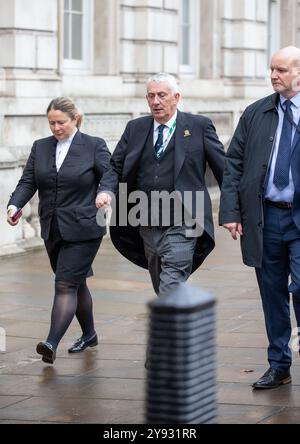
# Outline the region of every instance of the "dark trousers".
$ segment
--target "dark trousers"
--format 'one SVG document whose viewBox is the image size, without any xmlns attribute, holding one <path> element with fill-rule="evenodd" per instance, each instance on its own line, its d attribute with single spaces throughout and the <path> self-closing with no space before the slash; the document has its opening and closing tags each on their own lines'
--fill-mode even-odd
<svg viewBox="0 0 300 444">
<path fill-rule="evenodd" d="M 292 358 L 292 352 L 289 346 L 291 335 L 290 304 L 290 293 L 292 293 L 294 310 L 298 327 L 300 326 L 300 232 L 293 221 L 291 209 L 282 209 L 266 205 L 265 208 L 265 221 L 263 233 L 263 258 L 262 267 L 256 269 L 256 273 L 261 295 L 267 333 L 269 342 L 268 353 L 268 360 L 271 367 L 276 369 L 285 370 L 291 366 Z"/>
<path fill-rule="evenodd" d="M 187 227 L 181 226 L 161 227 L 140 227 L 140 234 L 144 243 L 145 254 L 148 261 L 148 266 L 154 290 L 157 295 L 163 295 L 175 289 L 178 284 L 187 280 L 191 274 L 194 254 L 197 238 L 186 237 L 186 233 Z"/>
</svg>

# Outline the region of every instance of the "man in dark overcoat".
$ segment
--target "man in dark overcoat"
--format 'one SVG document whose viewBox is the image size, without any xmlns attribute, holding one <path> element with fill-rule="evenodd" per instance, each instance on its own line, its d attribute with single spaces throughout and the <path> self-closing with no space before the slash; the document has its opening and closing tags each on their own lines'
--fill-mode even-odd
<svg viewBox="0 0 300 444">
<path fill-rule="evenodd" d="M 300 142 L 300 130 L 299 126 L 300 110 L 299 76 L 300 62 L 300 48 L 288 47 L 280 50 L 273 55 L 271 63 L 271 81 L 275 93 L 252 104 L 243 112 L 227 153 L 221 197 L 219 222 L 230 232 L 234 240 L 240 234 L 243 260 L 246 265 L 256 268 L 256 274 L 261 296 L 269 345 L 268 350 L 269 369 L 252 385 L 256 389 L 271 389 L 291 382 L 290 370 L 292 354 L 289 344 L 292 331 L 291 327 L 289 298 L 291 292 L 298 328 L 300 324 Z"/>
</svg>

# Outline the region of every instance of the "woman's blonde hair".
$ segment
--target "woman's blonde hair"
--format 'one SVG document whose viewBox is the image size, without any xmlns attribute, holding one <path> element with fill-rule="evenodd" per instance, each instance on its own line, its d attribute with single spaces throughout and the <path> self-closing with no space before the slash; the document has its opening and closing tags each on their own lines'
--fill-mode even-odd
<svg viewBox="0 0 300 444">
<path fill-rule="evenodd" d="M 48 115 L 48 113 L 52 110 L 57 110 L 66 113 L 73 120 L 77 119 L 77 125 L 76 123 L 77 128 L 79 128 L 82 122 L 83 115 L 79 112 L 77 108 L 71 98 L 67 97 L 57 97 L 51 101 L 47 108 L 47 110 L 46 114 Z"/>
</svg>

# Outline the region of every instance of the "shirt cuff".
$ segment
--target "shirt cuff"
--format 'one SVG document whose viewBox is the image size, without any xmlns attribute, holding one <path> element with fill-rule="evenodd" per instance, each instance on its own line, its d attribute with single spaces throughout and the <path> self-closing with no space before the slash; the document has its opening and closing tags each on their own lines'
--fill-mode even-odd
<svg viewBox="0 0 300 444">
<path fill-rule="evenodd" d="M 9 210 L 14 210 L 16 212 L 18 208 L 14 205 L 9 205 L 7 209 L 7 212 L 11 211 Z"/>
</svg>

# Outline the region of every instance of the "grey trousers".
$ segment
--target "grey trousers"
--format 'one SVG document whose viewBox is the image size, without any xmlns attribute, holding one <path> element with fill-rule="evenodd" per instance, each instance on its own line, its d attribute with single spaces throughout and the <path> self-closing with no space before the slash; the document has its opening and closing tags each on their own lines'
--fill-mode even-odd
<svg viewBox="0 0 300 444">
<path fill-rule="evenodd" d="M 185 234 L 186 227 L 181 225 L 180 226 L 164 227 L 140 227 L 140 234 L 144 243 L 145 254 L 148 261 L 148 266 L 154 290 L 159 296 L 164 294 L 174 289 L 179 283 L 184 282 L 189 278 L 192 268 L 194 251 L 196 246 L 197 238 L 187 238 Z"/>
</svg>

